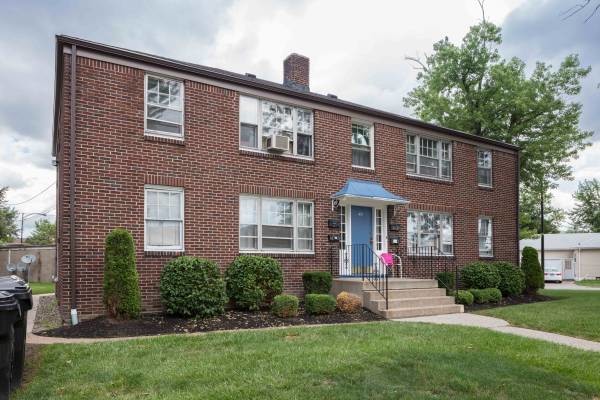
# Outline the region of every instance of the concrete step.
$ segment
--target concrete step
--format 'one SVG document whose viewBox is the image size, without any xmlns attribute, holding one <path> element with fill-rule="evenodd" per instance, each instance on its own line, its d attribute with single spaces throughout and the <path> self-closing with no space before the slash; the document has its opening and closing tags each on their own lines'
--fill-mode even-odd
<svg viewBox="0 0 600 400">
<path fill-rule="evenodd" d="M 388 295 L 390 300 L 395 299 L 403 299 L 425 297 L 429 297 L 446 296 L 446 290 L 442 288 L 426 288 L 424 289 L 394 289 L 388 290 Z M 369 291 L 364 291 L 365 301 L 376 300 L 382 299 L 382 297 L 377 291 L 367 290 Z"/>
<path fill-rule="evenodd" d="M 436 306 L 445 305 L 454 305 L 455 301 L 453 297 L 447 296 L 438 296 L 434 297 L 426 297 L 402 299 L 388 300 L 388 309 L 412 308 Z M 373 308 L 380 310 L 385 310 L 385 300 L 381 299 L 382 300 L 375 300 L 370 303 L 375 303 Z"/>
<path fill-rule="evenodd" d="M 438 286 L 437 280 L 421 279 L 408 279 L 390 278 L 388 281 L 388 290 L 401 289 L 422 289 L 437 288 Z M 376 290 L 373 286 L 369 281 L 365 279 L 363 283 L 363 290 L 368 291 L 374 291 Z"/>
<path fill-rule="evenodd" d="M 387 319 L 393 319 L 413 317 L 445 314 L 458 313 L 464 312 L 464 308 L 463 305 L 455 304 L 451 304 L 447 305 L 442 305 L 423 307 L 412 307 L 391 309 L 380 311 L 380 314 Z"/>
</svg>

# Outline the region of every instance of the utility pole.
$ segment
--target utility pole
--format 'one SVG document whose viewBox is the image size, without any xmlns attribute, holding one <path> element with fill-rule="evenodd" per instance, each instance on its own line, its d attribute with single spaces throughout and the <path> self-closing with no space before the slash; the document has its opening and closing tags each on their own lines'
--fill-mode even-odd
<svg viewBox="0 0 600 400">
<path fill-rule="evenodd" d="M 24 222 L 25 217 L 29 217 L 35 215 L 45 216 L 48 214 L 46 213 L 32 213 L 24 214 L 26 213 L 21 213 L 21 222 L 20 237 L 20 241 L 21 245 L 23 242 L 23 238 Z"/>
<path fill-rule="evenodd" d="M 543 185 L 542 183 L 541 198 L 541 205 L 540 203 L 541 209 L 541 263 L 542 271 L 545 271 L 545 258 L 544 237 L 544 190 L 545 190 Z"/>
</svg>

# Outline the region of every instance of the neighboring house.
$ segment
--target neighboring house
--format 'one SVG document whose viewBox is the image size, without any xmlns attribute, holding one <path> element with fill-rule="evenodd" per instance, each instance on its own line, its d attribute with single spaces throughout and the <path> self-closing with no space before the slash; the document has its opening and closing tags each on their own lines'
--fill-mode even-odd
<svg viewBox="0 0 600 400">
<path fill-rule="evenodd" d="M 563 272 L 563 279 L 567 280 L 600 279 L 600 233 L 560 233 L 558 234 L 545 234 L 544 246 L 545 266 L 553 266 L 561 268 Z M 539 251 L 541 250 L 541 238 L 535 239 L 524 239 L 520 241 L 520 246 L 521 250 L 527 246 L 533 247 Z M 541 261 L 541 253 L 538 253 L 538 254 Z"/>
<path fill-rule="evenodd" d="M 301 273 L 310 270 L 332 270 L 337 277 L 356 274 L 360 259 L 355 253 L 341 254 L 350 246 L 368 246 L 374 253 L 393 252 L 405 255 L 408 247 L 429 248 L 458 266 L 477 259 L 518 261 L 518 149 L 514 146 L 340 100 L 335 95 L 321 95 L 309 91 L 309 59 L 293 53 L 284 60 L 283 84 L 262 80 L 251 74 L 239 74 L 58 35 L 53 150 L 58 166 L 58 296 L 63 314 L 75 306 L 81 314 L 102 314 L 103 253 L 105 236 L 116 227 L 126 227 L 134 236 L 144 311 L 161 309 L 158 287 L 161 272 L 167 260 L 183 254 L 214 259 L 223 269 L 239 254 L 265 254 L 282 262 L 286 292 L 302 294 Z M 418 268 L 404 274 L 426 274 Z"/>
</svg>

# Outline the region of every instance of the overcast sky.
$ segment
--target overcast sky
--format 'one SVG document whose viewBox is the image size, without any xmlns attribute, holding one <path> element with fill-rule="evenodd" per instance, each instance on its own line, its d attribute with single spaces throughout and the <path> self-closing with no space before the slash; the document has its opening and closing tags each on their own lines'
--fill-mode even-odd
<svg viewBox="0 0 600 400">
<path fill-rule="evenodd" d="M 0 17 L 0 127 L 0 186 L 10 186 L 8 200 L 12 205 L 27 200 L 55 182 L 55 170 L 51 163 L 51 135 L 53 102 L 55 34 L 67 34 L 91 40 L 239 72 L 251 72 L 262 78 L 280 82 L 282 78 L 282 59 L 292 51 L 303 54 L 311 58 L 311 89 L 316 92 L 337 94 L 340 98 L 398 113 L 411 115 L 402 105 L 402 98 L 416 83 L 416 72 L 403 57 L 431 52 L 432 44 L 445 36 L 456 42 L 460 41 L 470 26 L 481 20 L 480 10 L 475 0 L 433 1 L 414 0 L 394 1 L 231 1 L 147 1 L 143 2 L 103 0 L 94 2 L 73 1 L 3 2 Z M 573 162 L 575 182 L 561 182 L 554 199 L 555 204 L 566 209 L 572 207 L 571 194 L 580 179 L 600 176 L 600 45 L 600 14 L 584 24 L 584 12 L 564 21 L 559 14 L 579 0 L 487 0 L 486 17 L 503 27 L 504 44 L 501 49 L 504 57 L 519 56 L 531 66 L 538 60 L 557 65 L 567 54 L 578 53 L 584 65 L 592 65 L 592 74 L 583 82 L 584 90 L 577 100 L 585 104 L 581 128 L 595 131 L 594 145 Z M 20 212 L 46 212 L 55 219 L 55 188 L 51 188 L 34 199 L 16 206 Z M 28 233 L 36 217 L 25 225 Z"/>
</svg>

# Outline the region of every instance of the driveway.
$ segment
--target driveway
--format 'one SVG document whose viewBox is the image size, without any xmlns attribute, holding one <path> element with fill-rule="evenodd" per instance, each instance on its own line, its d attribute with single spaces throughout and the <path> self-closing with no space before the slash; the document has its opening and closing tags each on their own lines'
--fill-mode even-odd
<svg viewBox="0 0 600 400">
<path fill-rule="evenodd" d="M 593 287 L 576 285 L 574 282 L 570 281 L 563 281 L 563 283 L 546 283 L 545 285 L 545 289 L 558 290 L 585 290 L 600 291 L 600 287 Z"/>
</svg>

